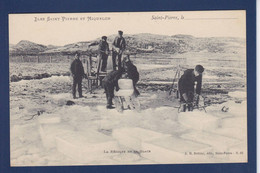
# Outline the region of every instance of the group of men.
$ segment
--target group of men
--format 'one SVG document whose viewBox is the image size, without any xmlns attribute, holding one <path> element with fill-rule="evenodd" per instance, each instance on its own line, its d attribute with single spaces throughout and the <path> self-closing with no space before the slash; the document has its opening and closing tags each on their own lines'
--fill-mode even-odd
<svg viewBox="0 0 260 173">
<path fill-rule="evenodd" d="M 134 95 L 137 96 L 140 94 L 136 87 L 136 83 L 138 82 L 139 78 L 139 74 L 135 65 L 130 61 L 129 55 L 124 58 L 122 63 L 122 56 L 124 51 L 126 47 L 126 42 L 123 36 L 123 31 L 118 31 L 118 37 L 117 35 L 112 44 L 112 58 L 113 70 L 107 73 L 106 77 L 102 81 L 103 86 L 106 94 L 107 100 L 107 109 L 114 109 L 113 105 L 112 100 L 114 96 L 114 90 L 119 91 L 118 80 L 123 76 L 133 80 L 134 91 Z M 82 92 L 82 80 L 84 77 L 84 70 L 83 65 L 79 59 L 80 55 L 77 51 L 74 58 L 76 59 L 72 62 L 70 70 L 72 74 L 73 80 L 73 84 L 72 91 L 74 100 L 76 97 L 76 87 L 78 87 L 79 97 L 83 97 Z M 88 47 L 95 46 L 93 45 L 98 45 L 99 60 L 102 60 L 101 71 L 107 72 L 107 64 L 108 58 L 110 51 L 106 36 L 102 36 L 100 41 L 95 42 L 91 43 Z"/>
<path fill-rule="evenodd" d="M 112 56 L 113 70 L 120 69 L 121 69 L 122 65 L 122 56 L 124 51 L 126 47 L 126 42 L 123 36 L 123 31 L 119 30 L 118 33 L 112 44 Z M 99 56 L 102 60 L 102 62 L 101 71 L 105 72 L 106 70 L 108 57 L 110 52 L 109 45 L 107 41 L 107 37 L 106 36 L 102 36 L 101 40 L 97 42 L 94 42 L 89 45 L 89 47 L 96 45 L 100 45 L 98 47 Z"/>
<path fill-rule="evenodd" d="M 120 89 L 118 85 L 118 80 L 123 77 L 128 78 L 133 80 L 134 90 L 134 95 L 137 96 L 140 94 L 136 87 L 136 83 L 138 82 L 139 78 L 139 74 L 135 65 L 130 61 L 129 55 L 125 57 L 122 62 L 122 57 L 123 53 L 126 48 L 126 42 L 123 36 L 123 32 L 118 30 L 118 36 L 114 40 L 112 44 L 112 57 L 113 71 L 109 72 L 106 76 L 102 81 L 103 86 L 106 94 L 107 102 L 107 109 L 114 109 L 113 105 L 112 100 L 114 96 L 114 90 L 118 91 Z M 204 71 L 204 66 L 198 65 L 193 69 L 187 69 L 181 77 L 178 82 L 178 88 L 180 95 L 181 110 L 185 112 L 186 111 L 192 111 L 194 106 L 193 102 L 195 93 L 198 97 L 201 92 L 202 78 L 202 74 Z M 79 97 L 83 97 L 82 92 L 82 80 L 84 77 L 84 70 L 83 65 L 79 58 L 80 54 L 76 51 L 75 59 L 72 63 L 70 69 L 72 74 L 73 80 L 73 86 L 72 88 L 73 98 L 76 98 L 76 87 L 78 87 Z M 102 59 L 101 71 L 106 72 L 108 56 L 110 51 L 106 36 L 102 36 L 101 40 L 98 42 L 94 42 L 88 46 L 99 45 L 98 50 L 100 59 Z M 195 82 L 196 84 L 196 91 L 195 88 Z"/>
<path fill-rule="evenodd" d="M 103 80 L 103 87 L 104 87 L 107 99 L 107 109 L 114 109 L 113 105 L 112 100 L 114 96 L 114 90 L 118 91 L 120 89 L 118 83 L 119 79 L 122 78 L 127 78 L 132 80 L 133 82 L 133 86 L 134 90 L 133 93 L 136 98 L 140 94 L 136 87 L 136 83 L 138 82 L 139 78 L 139 74 L 136 67 L 131 61 L 129 57 L 130 56 L 128 56 L 124 58 L 122 65 L 118 70 L 114 70 L 106 75 L 106 76 Z"/>
</svg>

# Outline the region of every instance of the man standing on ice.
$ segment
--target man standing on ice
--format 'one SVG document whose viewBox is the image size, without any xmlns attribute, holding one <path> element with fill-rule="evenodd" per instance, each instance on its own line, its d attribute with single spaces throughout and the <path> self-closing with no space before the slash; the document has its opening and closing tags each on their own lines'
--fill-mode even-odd
<svg viewBox="0 0 260 173">
<path fill-rule="evenodd" d="M 118 35 L 115 39 L 112 45 L 112 56 L 113 66 L 113 70 L 116 70 L 116 65 L 118 68 L 119 71 L 122 68 L 121 64 L 121 60 L 123 52 L 124 51 L 126 47 L 126 43 L 124 38 L 123 35 L 123 31 L 118 30 L 120 31 L 118 31 Z"/>
<path fill-rule="evenodd" d="M 119 90 L 118 81 L 121 77 L 123 73 L 123 71 L 121 68 L 120 70 L 116 70 L 109 73 L 107 75 L 102 81 L 103 86 L 105 90 L 107 100 L 107 104 L 106 108 L 109 109 L 113 109 L 116 108 L 112 106 L 112 100 L 114 97 L 114 90 L 115 88 L 117 92 Z"/>
<path fill-rule="evenodd" d="M 109 52 L 109 46 L 107 42 L 107 38 L 106 36 L 102 36 L 101 40 L 98 42 L 91 43 L 88 47 L 94 46 L 95 45 L 99 45 L 98 49 L 99 53 L 99 60 L 100 62 L 102 58 L 102 62 L 101 71 L 105 72 L 106 71 L 107 63 Z"/>
<path fill-rule="evenodd" d="M 196 69 L 188 69 L 184 71 L 184 73 L 179 80 L 178 85 L 178 89 L 180 94 L 181 110 L 183 112 L 187 111 L 185 110 L 192 111 L 193 109 L 194 89 L 195 83 L 196 82 L 197 82 L 196 87 L 196 91 L 195 91 L 197 95 L 200 95 L 201 91 L 202 81 L 202 74 L 204 71 L 204 67 L 200 65 L 198 65 L 194 68 Z"/>
<path fill-rule="evenodd" d="M 73 79 L 73 83 L 72 90 L 74 100 L 76 97 L 76 86 L 78 87 L 79 97 L 81 98 L 83 97 L 82 92 L 82 80 L 85 74 L 84 75 L 84 70 L 83 65 L 79 58 L 80 58 L 80 53 L 76 52 L 75 54 L 75 58 L 71 64 L 71 67 L 70 68 Z"/>
</svg>

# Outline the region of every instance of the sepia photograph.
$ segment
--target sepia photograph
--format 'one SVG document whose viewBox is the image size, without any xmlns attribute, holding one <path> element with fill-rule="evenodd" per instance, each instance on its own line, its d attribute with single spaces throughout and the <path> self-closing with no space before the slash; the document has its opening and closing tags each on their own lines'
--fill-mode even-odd
<svg viewBox="0 0 260 173">
<path fill-rule="evenodd" d="M 216 163 L 248 163 L 247 110 L 247 69 L 246 23 L 246 10 L 227 10 L 225 11 L 185 11 L 129 12 L 71 13 L 39 13 L 9 14 L 9 62 L 10 128 L 10 159 L 11 167 L 38 166 L 115 165 L 179 164 Z"/>
</svg>

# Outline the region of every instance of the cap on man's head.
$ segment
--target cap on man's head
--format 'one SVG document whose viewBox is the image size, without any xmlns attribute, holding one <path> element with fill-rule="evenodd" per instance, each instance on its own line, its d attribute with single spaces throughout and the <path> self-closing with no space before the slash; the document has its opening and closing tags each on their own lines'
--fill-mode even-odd
<svg viewBox="0 0 260 173">
<path fill-rule="evenodd" d="M 103 37 L 101 38 L 106 40 L 108 38 L 105 36 L 101 36 Z"/>
<path fill-rule="evenodd" d="M 75 55 L 80 56 L 80 54 L 77 50 L 75 53 Z"/>
<path fill-rule="evenodd" d="M 196 71 L 200 73 L 203 73 L 204 71 L 204 67 L 201 65 L 197 65 L 195 68 Z"/>
<path fill-rule="evenodd" d="M 123 31 L 119 30 L 118 32 L 119 34 L 123 34 Z"/>
</svg>

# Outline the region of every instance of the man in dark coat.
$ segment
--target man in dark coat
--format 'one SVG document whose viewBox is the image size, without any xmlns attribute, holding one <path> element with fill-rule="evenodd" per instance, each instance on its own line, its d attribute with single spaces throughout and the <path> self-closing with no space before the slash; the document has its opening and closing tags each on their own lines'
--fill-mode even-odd
<svg viewBox="0 0 260 173">
<path fill-rule="evenodd" d="M 83 65 L 79 58 L 80 58 L 80 55 L 77 51 L 75 54 L 75 58 L 71 64 L 71 67 L 70 68 L 73 79 L 73 84 L 72 91 L 74 100 L 76 97 L 76 86 L 78 86 L 79 98 L 83 97 L 82 92 L 82 80 L 84 76 L 84 70 Z"/>
<path fill-rule="evenodd" d="M 112 100 L 114 96 L 114 90 L 115 88 L 117 92 L 119 90 L 118 81 L 121 77 L 123 72 L 123 70 L 116 70 L 114 71 L 113 71 L 107 74 L 107 75 L 102 81 L 103 86 L 105 90 L 107 101 L 107 109 L 113 109 L 114 107 L 112 105 Z"/>
<path fill-rule="evenodd" d="M 124 51 L 126 47 L 126 43 L 124 38 L 123 35 L 123 31 L 118 31 L 118 35 L 113 42 L 112 47 L 112 56 L 113 66 L 113 70 L 116 70 L 116 61 L 118 62 L 117 67 L 118 65 L 118 70 L 120 70 L 122 68 L 121 63 L 121 59 L 123 52 Z"/>
<path fill-rule="evenodd" d="M 198 65 L 194 68 L 196 69 L 188 69 L 184 71 L 184 73 L 179 80 L 178 84 L 178 88 L 180 95 L 180 100 L 182 108 L 182 111 L 185 112 L 187 108 L 189 110 L 187 111 L 192 111 L 193 109 L 194 89 L 195 82 L 197 82 L 196 87 L 196 94 L 200 95 L 201 91 L 202 81 L 202 74 L 204 70 L 203 66 L 199 65 Z"/>
<path fill-rule="evenodd" d="M 107 61 L 109 53 L 109 44 L 107 42 L 107 38 L 106 36 L 102 36 L 101 40 L 90 44 L 89 47 L 96 45 L 100 45 L 98 47 L 98 49 L 100 59 L 99 60 L 103 59 L 102 60 L 102 62 L 101 71 L 105 72 L 106 70 L 107 65 Z"/>
<path fill-rule="evenodd" d="M 128 56 L 124 58 L 123 63 L 123 67 L 125 71 L 127 74 L 127 76 L 128 78 L 133 80 L 134 90 L 135 97 L 136 96 L 140 95 L 140 94 L 136 87 L 136 84 L 139 80 L 139 72 L 138 72 L 136 67 L 131 61 L 129 57 L 129 55 L 126 55 Z"/>
</svg>

